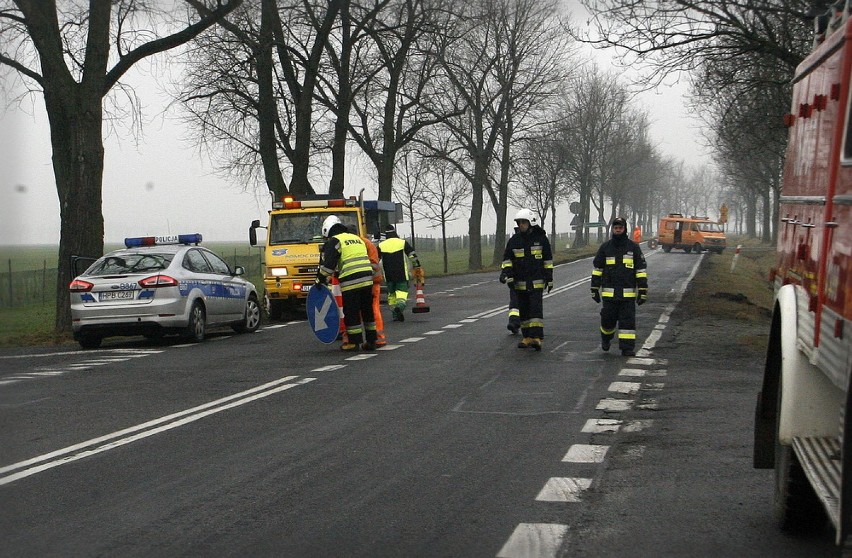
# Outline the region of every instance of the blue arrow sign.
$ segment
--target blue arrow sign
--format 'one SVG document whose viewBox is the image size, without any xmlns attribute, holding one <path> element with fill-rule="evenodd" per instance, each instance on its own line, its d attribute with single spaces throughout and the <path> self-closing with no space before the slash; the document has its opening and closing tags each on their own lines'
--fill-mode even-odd
<svg viewBox="0 0 852 558">
<path fill-rule="evenodd" d="M 325 344 L 330 344 L 337 340 L 340 325 L 340 313 L 333 294 L 329 288 L 323 285 L 315 284 L 310 289 L 306 302 L 307 317 L 311 328 L 317 338 Z"/>
</svg>

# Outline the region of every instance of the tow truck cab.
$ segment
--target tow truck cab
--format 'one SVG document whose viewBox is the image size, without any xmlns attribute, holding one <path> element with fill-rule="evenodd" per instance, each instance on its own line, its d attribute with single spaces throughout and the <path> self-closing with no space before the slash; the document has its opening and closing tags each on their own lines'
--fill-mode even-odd
<svg viewBox="0 0 852 558">
<path fill-rule="evenodd" d="M 287 195 L 273 202 L 266 227 L 262 226 L 260 220 L 253 221 L 249 229 L 249 241 L 252 246 L 258 246 L 257 228 L 266 228 L 266 238 L 263 242 L 264 248 L 263 274 L 264 294 L 264 307 L 268 316 L 274 319 L 280 319 L 286 311 L 295 311 L 299 305 L 303 304 L 314 281 L 319 263 L 320 248 L 324 240 L 321 231 L 322 224 L 327 216 L 336 215 L 344 225 L 361 236 L 378 238 L 383 224 L 401 222 L 402 212 L 401 205 L 390 201 L 334 198 L 318 195 L 299 200 Z"/>
</svg>

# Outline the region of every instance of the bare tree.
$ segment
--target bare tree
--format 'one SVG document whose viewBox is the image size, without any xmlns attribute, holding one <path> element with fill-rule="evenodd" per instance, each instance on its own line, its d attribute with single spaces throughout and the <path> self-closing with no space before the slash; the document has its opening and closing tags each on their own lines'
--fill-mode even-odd
<svg viewBox="0 0 852 558">
<path fill-rule="evenodd" d="M 52 0 L 1 0 L 0 5 L 0 44 L 5 45 L 0 55 L 0 64 L 17 73 L 34 90 L 42 93 L 50 125 L 54 172 L 60 205 L 61 230 L 56 295 L 56 331 L 67 332 L 72 327 L 67 287 L 71 279 L 71 254 L 98 255 L 103 252 L 104 228 L 102 205 L 104 99 L 120 84 L 120 80 L 130 68 L 143 59 L 183 45 L 215 24 L 240 4 L 241 0 L 211 2 L 210 11 L 200 16 L 190 9 L 182 13 L 157 11 L 147 4 L 130 1 L 92 2 L 84 6 L 78 3 L 57 3 Z"/>
<path fill-rule="evenodd" d="M 421 195 L 421 199 L 417 206 L 417 213 L 430 222 L 432 228 L 438 228 L 440 232 L 444 273 L 448 273 L 447 225 L 455 219 L 459 212 L 467 208 L 467 203 L 470 193 L 470 182 L 458 172 L 456 167 L 448 162 L 446 158 L 435 156 L 426 156 L 419 154 L 418 165 L 418 174 L 423 178 L 419 188 Z"/>
<path fill-rule="evenodd" d="M 598 184 L 600 162 L 607 148 L 613 142 L 613 135 L 627 105 L 627 94 L 614 75 L 603 74 L 595 66 L 586 66 L 580 73 L 571 87 L 566 87 L 562 101 L 562 115 L 559 136 L 564 149 L 568 172 L 579 193 L 580 212 L 578 216 L 577 231 L 574 242 L 575 247 L 587 246 L 588 242 L 590 211 L 594 201 L 598 211 L 598 222 L 604 221 L 602 196 L 595 200 L 593 195 Z"/>
<path fill-rule="evenodd" d="M 573 33 L 578 39 L 598 47 L 617 47 L 627 66 L 639 60 L 652 70 L 651 76 L 659 80 L 673 72 L 690 72 L 704 61 L 736 61 L 755 52 L 763 53 L 776 66 L 781 65 L 790 76 L 808 51 L 810 44 L 808 29 L 813 18 L 813 1 L 791 0 L 781 2 L 774 0 L 654 0 L 644 2 L 629 0 L 580 0 L 593 15 L 586 30 L 574 29 Z"/>
</svg>

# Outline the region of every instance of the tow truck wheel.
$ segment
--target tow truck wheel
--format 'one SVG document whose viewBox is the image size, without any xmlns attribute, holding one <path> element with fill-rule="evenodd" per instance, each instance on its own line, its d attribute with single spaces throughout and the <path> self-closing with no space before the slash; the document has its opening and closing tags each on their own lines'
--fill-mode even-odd
<svg viewBox="0 0 852 558">
<path fill-rule="evenodd" d="M 232 329 L 239 333 L 251 333 L 256 331 L 260 325 L 261 315 L 260 307 L 255 296 L 251 295 L 247 301 L 243 320 L 237 324 L 233 325 Z"/>
<path fill-rule="evenodd" d="M 809 482 L 801 465 L 792 447 L 781 444 L 778 439 L 776 423 L 775 450 L 775 486 L 774 509 L 775 517 L 781 529 L 789 533 L 804 534 L 813 532 L 824 524 L 826 518 L 825 513 L 820 501 Z M 781 407 L 781 380 L 778 381 L 778 409 Z"/>
<path fill-rule="evenodd" d="M 687 246 L 683 248 L 684 252 L 688 254 L 692 252 L 692 248 L 691 246 Z"/>
<path fill-rule="evenodd" d="M 699 243 L 695 243 L 692 248 L 692 249 L 696 254 L 700 254 L 702 251 L 702 245 Z"/>
<path fill-rule="evenodd" d="M 672 249 L 672 246 L 670 245 L 662 245 L 662 248 L 665 253 L 670 253 Z"/>
<path fill-rule="evenodd" d="M 192 342 L 200 342 L 204 340 L 206 333 L 206 317 L 204 308 L 202 303 L 198 301 L 194 302 L 190 312 L 189 320 L 185 332 L 185 337 Z"/>
<path fill-rule="evenodd" d="M 279 300 L 272 300 L 266 295 L 264 295 L 264 309 L 268 318 L 275 320 L 278 320 L 282 319 L 284 311 L 284 302 Z"/>
</svg>

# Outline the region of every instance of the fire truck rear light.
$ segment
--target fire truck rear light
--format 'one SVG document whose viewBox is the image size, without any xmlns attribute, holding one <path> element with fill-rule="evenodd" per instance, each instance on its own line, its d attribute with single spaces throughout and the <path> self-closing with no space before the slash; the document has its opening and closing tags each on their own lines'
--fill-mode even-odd
<svg viewBox="0 0 852 558">
<path fill-rule="evenodd" d="M 89 282 L 76 279 L 70 283 L 69 288 L 70 292 L 89 292 L 93 288 L 93 284 Z"/>
<path fill-rule="evenodd" d="M 150 288 L 169 287 L 178 286 L 179 282 L 175 279 L 166 275 L 156 275 L 137 281 L 144 288 Z"/>
</svg>

